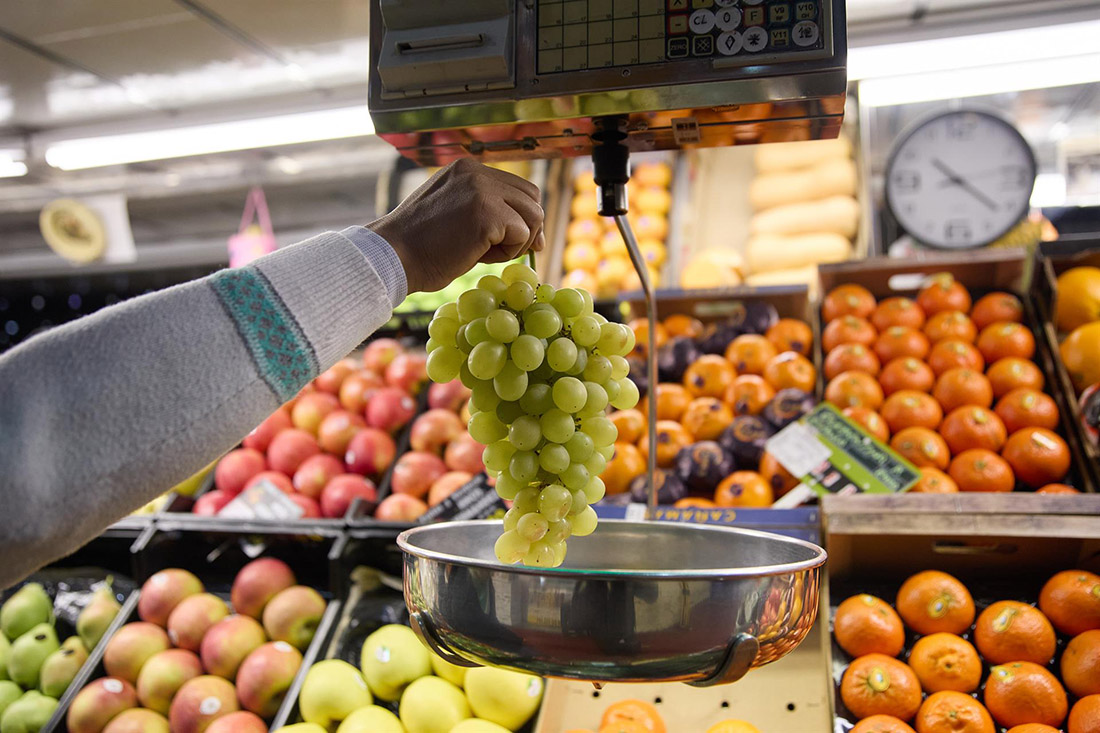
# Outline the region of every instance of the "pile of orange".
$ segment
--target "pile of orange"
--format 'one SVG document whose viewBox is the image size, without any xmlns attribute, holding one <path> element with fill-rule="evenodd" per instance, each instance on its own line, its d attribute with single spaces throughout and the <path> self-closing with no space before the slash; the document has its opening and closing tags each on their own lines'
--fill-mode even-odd
<svg viewBox="0 0 1100 733">
<path fill-rule="evenodd" d="M 898 296 L 877 300 L 871 292 L 859 285 L 841 285 L 827 294 L 823 302 L 826 399 L 922 470 L 923 477 L 912 490 L 939 493 L 1012 491 L 1019 485 L 1044 493 L 1068 493 L 1064 481 L 1072 462 L 1067 444 L 1057 433 L 1060 417 L 1055 401 L 1044 392 L 1044 375 L 1032 359 L 1037 345 L 1030 329 L 1022 323 L 1025 311 L 1017 296 L 1004 292 L 991 292 L 974 302 L 966 288 L 947 273 L 931 276 L 914 299 Z"/>
<path fill-rule="evenodd" d="M 604 710 L 598 729 L 570 729 L 564 733 L 667 733 L 670 729 L 665 723 L 657 708 L 653 704 L 637 699 L 628 699 L 611 704 Z M 761 733 L 757 727 L 743 720 L 727 719 L 715 724 L 707 729 L 705 733 Z M 701 729 L 698 733 L 704 733 Z"/>
<path fill-rule="evenodd" d="M 1061 733 L 1100 733 L 1100 576 L 1084 570 L 1065 570 L 1049 578 L 1037 596 L 1038 606 L 1011 600 L 997 601 L 978 611 L 969 589 L 954 576 L 931 569 L 911 576 L 900 586 L 893 606 L 870 594 L 859 594 L 842 601 L 834 615 L 834 636 L 838 645 L 852 658 L 840 682 L 840 696 L 848 713 L 858 721 L 851 733 L 963 733 Z M 906 649 L 906 631 L 919 635 L 916 641 Z M 1059 656 L 1058 634 L 1066 641 Z"/>
<path fill-rule="evenodd" d="M 795 388 L 813 395 L 818 374 L 809 357 L 814 345 L 812 328 L 802 320 L 781 317 L 762 334 L 743 334 L 733 339 L 723 355 L 703 354 L 686 368 L 681 383 L 658 383 L 654 389 L 657 402 L 657 466 L 671 468 L 680 450 L 700 441 L 716 441 L 739 415 L 761 415 L 780 389 Z M 703 507 L 767 507 L 798 483 L 795 479 L 766 453 L 759 466 L 742 465 L 713 488 L 713 496 L 685 498 L 681 505 Z M 608 416 L 619 430 L 615 453 L 601 476 L 609 495 L 627 491 L 632 481 L 644 473 L 649 447 L 646 432 L 647 397 L 634 409 L 615 411 Z M 697 338 L 704 332 L 700 321 L 683 315 L 671 315 L 658 324 L 651 342 L 659 349 L 668 339 L 683 337 Z M 642 319 L 630 322 L 640 352 L 651 343 L 647 321 Z"/>
</svg>

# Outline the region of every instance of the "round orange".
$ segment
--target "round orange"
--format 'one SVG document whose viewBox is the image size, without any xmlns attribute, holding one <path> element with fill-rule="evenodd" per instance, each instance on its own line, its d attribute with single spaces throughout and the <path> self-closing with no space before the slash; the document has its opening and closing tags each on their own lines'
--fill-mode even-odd
<svg viewBox="0 0 1100 733">
<path fill-rule="evenodd" d="M 950 461 L 950 451 L 944 439 L 937 433 L 927 428 L 919 427 L 911 427 L 903 430 L 894 435 L 890 442 L 890 447 L 900 455 L 918 468 L 931 467 L 943 470 L 948 468 Z"/>
<path fill-rule="evenodd" d="M 765 336 L 773 345 L 777 352 L 792 351 L 800 353 L 804 356 L 809 356 L 813 346 L 813 333 L 809 325 L 803 321 L 790 318 L 782 318 L 766 330 Z"/>
<path fill-rule="evenodd" d="M 1035 351 L 1035 339 L 1030 329 L 1020 323 L 1008 322 L 998 322 L 986 326 L 980 333 L 976 344 L 987 364 L 1008 357 L 1016 357 L 1026 359 L 1032 359 Z"/>
<path fill-rule="evenodd" d="M 955 368 L 968 368 L 973 370 L 980 371 L 984 369 L 985 362 L 977 348 L 972 344 L 960 341 L 949 340 L 939 342 L 933 346 L 926 361 L 937 376 Z"/>
<path fill-rule="evenodd" d="M 859 657 L 852 661 L 844 673 L 841 682 L 841 697 L 848 710 L 859 718 L 863 718 L 878 714 L 892 715 L 906 721 L 913 718 L 921 704 L 920 684 L 913 670 L 903 663 L 886 655 L 873 653 Z"/>
<path fill-rule="evenodd" d="M 931 317 L 941 312 L 950 311 L 956 311 L 969 312 L 971 305 L 971 298 L 968 290 L 949 273 L 937 273 L 929 277 L 927 282 L 917 295 L 917 303 L 927 316 Z"/>
<path fill-rule="evenodd" d="M 859 343 L 870 347 L 878 337 L 878 332 L 872 324 L 865 319 L 854 316 L 846 316 L 829 322 L 822 333 L 822 345 L 827 352 L 842 344 L 851 343 Z"/>
<path fill-rule="evenodd" d="M 816 384 L 817 374 L 813 364 L 807 358 L 796 352 L 782 352 L 770 360 L 766 366 L 763 375 L 766 381 L 777 390 L 788 388 L 794 388 L 813 393 Z"/>
<path fill-rule="evenodd" d="M 825 399 L 840 408 L 851 407 L 866 407 L 875 411 L 882 406 L 884 399 L 882 388 L 872 376 L 864 372 L 854 371 L 847 371 L 840 374 L 829 381 L 825 391 Z"/>
<path fill-rule="evenodd" d="M 977 652 L 971 644 L 956 634 L 940 632 L 924 636 L 914 644 L 907 662 L 913 669 L 921 683 L 922 689 L 929 694 L 946 690 L 968 693 L 977 689 L 981 681 L 982 664 Z"/>
<path fill-rule="evenodd" d="M 943 420 L 943 412 L 938 402 L 926 393 L 913 390 L 902 390 L 894 393 L 883 402 L 880 412 L 893 434 L 910 427 L 922 427 L 935 430 Z"/>
<path fill-rule="evenodd" d="M 996 322 L 1019 322 L 1023 320 L 1023 305 L 1016 296 L 1006 292 L 993 292 L 984 296 L 974 303 L 970 316 L 976 327 L 980 330 Z"/>
<path fill-rule="evenodd" d="M 1052 430 L 1058 426 L 1060 415 L 1054 399 L 1045 393 L 1030 388 L 1022 388 L 1011 391 L 999 400 L 995 408 L 998 415 L 1004 422 L 1009 432 L 1013 433 L 1026 427 L 1040 427 Z"/>
<path fill-rule="evenodd" d="M 1070 711 L 1067 727 L 1067 733 L 1100 733 L 1100 695 L 1090 695 L 1079 700 Z"/>
<path fill-rule="evenodd" d="M 945 473 L 938 469 L 930 467 L 922 467 L 920 470 L 921 476 L 918 481 L 909 491 L 915 493 L 959 493 L 958 485 Z"/>
<path fill-rule="evenodd" d="M 917 733 L 997 733 L 990 714 L 982 704 L 969 695 L 952 691 L 942 691 L 930 695 L 921 706 L 917 714 L 916 727 Z"/>
<path fill-rule="evenodd" d="M 616 442 L 614 454 L 607 464 L 600 476 L 605 486 L 607 495 L 616 494 L 627 491 L 632 481 L 646 470 L 645 458 L 640 450 L 634 444 L 623 442 Z"/>
<path fill-rule="evenodd" d="M 737 374 L 762 374 L 767 363 L 779 353 L 774 344 L 763 336 L 752 334 L 744 334 L 733 339 L 728 346 L 725 353 L 725 357 L 733 366 Z"/>
<path fill-rule="evenodd" d="M 1100 693 L 1100 630 L 1090 630 L 1078 635 L 1072 639 L 1066 647 L 1060 662 L 1061 678 L 1067 688 L 1078 698 Z"/>
<path fill-rule="evenodd" d="M 679 450 L 690 445 L 693 441 L 691 436 L 679 422 L 668 420 L 658 420 L 656 427 L 656 438 L 657 442 L 656 459 L 657 465 L 661 467 L 668 467 L 672 465 Z M 644 458 L 648 458 L 648 435 L 643 434 L 638 444 L 639 451 Z"/>
<path fill-rule="evenodd" d="M 1060 482 L 1066 475 L 1070 466 L 1071 459 L 1068 447 L 1063 439 L 1052 431 L 1037 427 L 1025 427 L 1011 434 L 1001 452 L 1002 457 L 1008 462 L 1018 479 L 1032 488 L 1037 488 L 1049 483 Z"/>
<path fill-rule="evenodd" d="M 897 611 L 908 627 L 921 634 L 931 634 L 941 632 L 961 634 L 967 630 L 974 621 L 975 607 L 970 592 L 958 579 L 942 571 L 928 570 L 909 577 L 899 589 L 896 604 Z"/>
<path fill-rule="evenodd" d="M 635 338 L 635 349 L 640 352 L 644 352 L 648 346 L 649 342 L 649 332 L 648 319 L 644 318 L 640 318 L 630 321 L 628 325 L 633 331 Z M 655 331 L 656 336 L 655 343 L 658 350 L 668 341 L 668 334 L 663 324 L 658 321 Z"/>
<path fill-rule="evenodd" d="M 635 444 L 645 432 L 646 424 L 646 419 L 642 412 L 637 409 L 632 408 L 613 412 L 607 416 L 617 428 L 617 441 Z"/>
<path fill-rule="evenodd" d="M 972 405 L 957 408 L 949 413 L 940 426 L 939 431 L 944 438 L 953 455 L 958 454 L 969 449 L 980 448 L 996 452 L 1002 448 L 1007 438 L 1006 427 L 998 415 L 989 409 Z"/>
<path fill-rule="evenodd" d="M 1036 494 L 1051 495 L 1055 495 L 1078 494 L 1082 493 L 1077 489 L 1062 483 L 1050 483 L 1036 490 Z"/>
<path fill-rule="evenodd" d="M 751 374 L 736 376 L 725 396 L 725 400 L 732 408 L 734 415 L 755 415 L 760 413 L 775 396 L 775 390 L 763 377 Z"/>
<path fill-rule="evenodd" d="M 687 315 L 679 314 L 675 314 L 669 316 L 663 320 L 664 327 L 670 338 L 681 337 L 686 337 L 695 338 L 701 336 L 704 330 L 702 322 L 695 318 Z"/>
<path fill-rule="evenodd" d="M 915 329 L 920 329 L 924 326 L 926 314 L 912 299 L 901 297 L 892 297 L 881 301 L 872 313 L 869 320 L 874 327 L 880 331 L 884 331 L 892 326 L 902 326 Z"/>
<path fill-rule="evenodd" d="M 884 394 L 888 396 L 900 390 L 914 390 L 930 394 L 935 382 L 935 374 L 927 364 L 919 359 L 912 357 L 901 357 L 893 360 L 886 364 L 878 376 L 880 384 L 883 388 Z"/>
<path fill-rule="evenodd" d="M 1032 662 L 1016 661 L 992 667 L 986 682 L 984 693 L 984 702 L 995 721 L 1006 727 L 1029 723 L 1040 723 L 1058 727 L 1065 720 L 1068 710 L 1068 700 L 1064 689 L 1059 681 L 1045 668 Z"/>
<path fill-rule="evenodd" d="M 1017 357 L 1008 357 L 998 360 L 991 365 L 986 372 L 992 386 L 995 398 L 999 398 L 1016 389 L 1024 388 L 1041 391 L 1044 385 L 1044 376 L 1038 366 L 1030 360 Z"/>
<path fill-rule="evenodd" d="M 849 733 L 915 733 L 912 727 L 906 723 L 893 716 L 883 715 L 876 715 L 863 719 L 853 727 Z"/>
<path fill-rule="evenodd" d="M 878 412 L 864 407 L 847 407 L 842 410 L 843 415 L 861 426 L 874 437 L 883 442 L 888 442 L 890 438 L 890 431 L 885 421 Z"/>
<path fill-rule="evenodd" d="M 762 477 L 771 487 L 776 498 L 781 497 L 800 484 L 800 481 L 786 470 L 773 455 L 765 451 L 762 455 L 758 470 Z"/>
<path fill-rule="evenodd" d="M 722 398 L 736 376 L 735 370 L 727 360 L 720 356 L 713 354 L 706 354 L 696 359 L 686 370 L 683 376 L 683 386 L 695 397 L 708 396 L 718 398 Z"/>
<path fill-rule="evenodd" d="M 721 507 L 752 507 L 763 508 L 770 507 L 775 500 L 774 493 L 769 483 L 758 473 L 754 471 L 736 471 L 722 480 L 716 489 L 714 496 L 714 502 Z"/>
<path fill-rule="evenodd" d="M 685 429 L 697 440 L 714 440 L 733 421 L 733 414 L 729 407 L 722 401 L 712 397 L 700 397 L 693 400 L 683 414 L 681 422 Z"/>
<path fill-rule="evenodd" d="M 1011 492 L 1015 486 L 1015 477 L 1012 469 L 1008 463 L 996 453 L 983 449 L 968 449 L 954 457 L 948 468 L 948 473 L 957 484 L 961 492 Z"/>
<path fill-rule="evenodd" d="M 649 729 L 643 723 L 627 720 L 612 722 L 600 727 L 598 733 L 649 733 Z"/>
<path fill-rule="evenodd" d="M 992 388 L 988 380 L 981 372 L 965 368 L 955 368 L 947 371 L 940 375 L 934 387 L 932 394 L 947 413 L 959 407 L 970 405 L 975 405 L 988 408 L 992 406 L 993 398 Z"/>
<path fill-rule="evenodd" d="M 923 329 L 924 333 L 932 343 L 948 340 L 956 340 L 973 343 L 977 336 L 977 329 L 974 323 L 963 311 L 943 311 L 929 318 Z"/>
<path fill-rule="evenodd" d="M 844 316 L 852 315 L 866 319 L 875 310 L 876 300 L 870 291 L 861 286 L 852 284 L 843 284 L 830 291 L 823 300 L 822 309 L 822 317 L 825 322 L 829 322 Z"/>
<path fill-rule="evenodd" d="M 1007 730 L 1007 733 L 1061 733 L 1058 729 L 1047 725 L 1035 723 L 1030 723 L 1011 727 L 1013 728 Z"/>
<path fill-rule="evenodd" d="M 629 722 L 640 724 L 646 733 L 666 733 L 666 726 L 656 707 L 649 703 L 638 699 L 629 699 L 614 703 L 606 708 L 601 719 L 601 732 L 607 725 Z"/>
<path fill-rule="evenodd" d="M 1084 570 L 1066 570 L 1053 575 L 1043 587 L 1039 596 L 1039 608 L 1059 631 L 1066 634 L 1077 635 L 1089 630 L 1100 629 L 1100 576 Z"/>
<path fill-rule="evenodd" d="M 873 375 L 878 375 L 881 367 L 880 360 L 872 349 L 862 344 L 843 344 L 828 352 L 824 362 L 824 372 L 826 379 L 830 379 L 845 371 L 861 371 Z"/>
<path fill-rule="evenodd" d="M 880 333 L 874 344 L 874 351 L 883 364 L 898 358 L 907 357 L 923 359 L 927 356 L 931 347 L 927 336 L 915 329 L 899 326 L 894 326 Z"/>
<path fill-rule="evenodd" d="M 875 653 L 896 657 L 904 648 L 905 634 L 901 619 L 891 606 L 883 600 L 868 594 L 859 594 L 846 599 L 837 608 L 834 619 L 834 635 L 839 646 L 853 658 Z"/>
<path fill-rule="evenodd" d="M 1056 636 L 1051 623 L 1041 611 L 1028 604 L 1008 600 L 995 602 L 982 611 L 977 620 L 974 635 L 975 644 L 986 661 L 993 664 L 1001 664 L 1013 661 L 1028 661 L 1043 665 L 1049 663 L 1056 651 Z"/>
<path fill-rule="evenodd" d="M 679 420 L 693 397 L 682 385 L 673 383 L 660 383 L 656 386 L 657 404 L 657 420 Z M 639 409 L 643 416 L 648 415 L 648 396 L 639 403 Z"/>
</svg>

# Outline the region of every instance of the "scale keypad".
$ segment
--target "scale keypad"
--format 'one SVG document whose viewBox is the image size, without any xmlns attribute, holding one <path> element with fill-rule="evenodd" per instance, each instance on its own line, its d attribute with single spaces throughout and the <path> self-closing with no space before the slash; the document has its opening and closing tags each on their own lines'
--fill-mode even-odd
<svg viewBox="0 0 1100 733">
<path fill-rule="evenodd" d="M 822 0 L 538 0 L 537 73 L 542 74 L 657 63 L 670 60 L 748 56 L 764 53 L 791 53 L 820 49 L 823 43 L 821 28 Z"/>
</svg>

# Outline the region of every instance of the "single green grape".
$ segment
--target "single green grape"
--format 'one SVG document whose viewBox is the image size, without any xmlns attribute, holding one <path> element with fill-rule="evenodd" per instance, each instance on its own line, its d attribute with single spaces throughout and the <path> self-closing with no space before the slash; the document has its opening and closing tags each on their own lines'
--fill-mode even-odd
<svg viewBox="0 0 1100 733">
<path fill-rule="evenodd" d="M 466 329 L 464 333 L 466 340 L 472 345 L 488 341 L 493 341 L 489 334 L 486 324 L 485 318 L 477 318 L 466 324 Z"/>
<path fill-rule="evenodd" d="M 599 416 L 583 418 L 580 427 L 581 431 L 585 433 L 591 437 L 596 447 L 603 447 L 612 445 L 617 437 L 617 430 L 614 424 L 610 420 L 605 417 Z"/>
<path fill-rule="evenodd" d="M 616 383 L 619 388 L 618 393 L 611 402 L 612 406 L 618 409 L 629 409 L 635 407 L 639 400 L 639 392 L 635 383 L 627 377 L 620 380 Z"/>
<path fill-rule="evenodd" d="M 563 515 L 562 517 L 549 523 L 549 527 L 544 539 L 552 545 L 557 545 L 562 543 L 572 535 L 572 523 Z"/>
<path fill-rule="evenodd" d="M 601 478 L 597 476 L 593 476 L 583 489 L 586 501 L 589 505 L 598 502 L 604 497 L 606 490 L 605 484 Z"/>
<path fill-rule="evenodd" d="M 540 426 L 544 437 L 551 442 L 562 444 L 571 439 L 575 432 L 575 423 L 572 415 L 558 408 L 552 408 L 545 412 L 540 419 Z"/>
<path fill-rule="evenodd" d="M 524 557 L 523 564 L 534 567 L 555 567 L 558 561 L 558 553 L 556 547 L 544 541 L 532 543 L 531 548 Z"/>
<path fill-rule="evenodd" d="M 448 382 L 458 377 L 462 365 L 465 361 L 465 355 L 455 347 L 441 346 L 428 354 L 426 365 L 426 371 L 429 378 L 436 382 Z"/>
<path fill-rule="evenodd" d="M 543 361 L 545 350 L 542 340 L 530 334 L 521 334 L 512 342 L 510 350 L 511 357 L 517 366 L 525 371 L 529 372 L 537 368 Z"/>
<path fill-rule="evenodd" d="M 526 514 L 519 519 L 516 530 L 523 538 L 530 542 L 535 542 L 543 538 L 546 534 L 549 528 L 549 523 L 547 519 L 538 512 L 532 512 Z"/>
<path fill-rule="evenodd" d="M 560 474 L 561 481 L 565 486 L 571 490 L 584 488 L 588 483 L 591 477 L 587 469 L 583 464 L 571 464 L 567 469 Z"/>
<path fill-rule="evenodd" d="M 506 266 L 502 272 L 501 277 L 505 283 L 510 285 L 519 281 L 525 282 L 533 288 L 538 287 L 538 276 L 532 268 L 521 262 L 515 262 Z"/>
<path fill-rule="evenodd" d="M 510 460 L 508 471 L 511 477 L 519 482 L 527 483 L 535 479 L 538 473 L 539 468 L 537 455 L 532 451 L 526 450 L 517 450 Z"/>
<path fill-rule="evenodd" d="M 461 294 L 457 300 L 457 312 L 461 323 L 467 323 L 478 318 L 484 317 L 496 307 L 496 300 L 492 293 L 477 289 L 471 289 Z"/>
<path fill-rule="evenodd" d="M 508 439 L 518 451 L 530 451 L 535 449 L 542 437 L 539 419 L 528 415 L 522 415 L 515 420 L 508 429 Z"/>
<path fill-rule="evenodd" d="M 552 303 L 563 318 L 574 318 L 580 315 L 584 308 L 584 300 L 579 291 L 571 288 L 564 288 L 557 291 L 553 298 Z"/>
<path fill-rule="evenodd" d="M 551 474 L 559 474 L 571 465 L 569 455 L 565 447 L 559 444 L 550 443 L 543 446 L 539 453 L 539 464 L 541 468 Z"/>
<path fill-rule="evenodd" d="M 498 405 L 496 411 L 497 418 L 505 425 L 510 425 L 518 418 L 525 414 L 518 401 L 501 401 Z"/>
<path fill-rule="evenodd" d="M 590 348 L 596 345 L 600 336 L 600 326 L 592 315 L 584 315 L 575 319 L 571 326 L 571 333 L 572 337 L 577 344 L 586 348 Z"/>
<path fill-rule="evenodd" d="M 425 345 L 425 350 L 428 354 L 444 345 L 441 341 L 429 337 Z"/>
<path fill-rule="evenodd" d="M 437 308 L 433 315 L 433 319 L 444 319 L 459 320 L 457 305 L 455 302 L 450 302 L 444 304 Z"/>
<path fill-rule="evenodd" d="M 550 522 L 555 522 L 565 517 L 569 510 L 572 500 L 572 495 L 566 487 L 559 484 L 553 484 L 542 489 L 539 499 L 539 513 Z M 561 537 L 557 540 L 566 539 Z"/>
<path fill-rule="evenodd" d="M 539 338 L 548 338 L 558 333 L 563 325 L 560 316 L 551 308 L 535 311 L 528 317 L 525 313 L 524 324 L 524 328 L 525 332 Z"/>
<path fill-rule="evenodd" d="M 580 489 L 571 491 L 571 503 L 568 516 L 573 516 L 581 512 L 587 505 L 587 496 L 584 489 Z"/>
<path fill-rule="evenodd" d="M 503 344 L 487 341 L 476 344 L 468 357 L 469 371 L 476 379 L 490 380 L 497 376 L 503 368 L 507 360 L 507 351 Z"/>
<path fill-rule="evenodd" d="M 498 303 L 502 301 L 507 285 L 499 276 L 488 274 L 481 277 L 477 283 L 477 288 L 490 292 Z"/>
<path fill-rule="evenodd" d="M 523 311 L 534 302 L 534 290 L 527 282 L 516 282 L 509 285 L 504 296 L 504 303 L 509 307 L 518 312 Z"/>
<path fill-rule="evenodd" d="M 582 417 L 594 416 L 605 409 L 608 403 L 608 397 L 606 392 L 598 383 L 591 381 L 586 381 L 583 383 L 587 394 L 585 403 L 583 408 L 586 414 Z"/>
<path fill-rule="evenodd" d="M 566 372 L 571 376 L 578 376 L 582 375 L 587 366 L 587 362 L 589 358 L 589 350 L 581 347 L 578 351 L 577 358 L 573 366 Z"/>
<path fill-rule="evenodd" d="M 518 524 L 519 519 L 525 514 L 519 511 L 513 506 L 505 514 L 503 520 L 503 529 L 506 531 L 514 530 Z M 498 489 L 498 494 L 500 493 Z"/>
<path fill-rule="evenodd" d="M 494 544 L 494 553 L 499 561 L 506 564 L 513 564 L 522 561 L 530 551 L 532 545 L 516 530 L 508 530 L 501 534 Z"/>
<path fill-rule="evenodd" d="M 583 432 L 578 431 L 566 441 L 565 446 L 573 463 L 582 463 L 588 460 L 593 453 L 595 448 L 592 438 Z"/>
<path fill-rule="evenodd" d="M 474 376 L 469 369 L 469 362 L 468 359 L 460 366 L 459 378 L 462 384 L 466 387 L 472 390 L 479 382 L 488 381 L 486 380 L 480 380 Z"/>
<path fill-rule="evenodd" d="M 573 367 L 576 362 L 578 354 L 577 347 L 571 339 L 563 336 L 552 341 L 546 351 L 546 358 L 551 367 L 556 371 L 564 373 Z"/>
<path fill-rule="evenodd" d="M 520 490 L 515 496 L 513 500 L 513 509 L 518 509 L 521 515 L 538 511 L 538 498 L 540 493 L 540 489 L 528 486 Z"/>
<path fill-rule="evenodd" d="M 617 355 L 612 355 L 607 357 L 612 367 L 610 378 L 617 380 L 627 377 L 629 373 L 629 363 L 624 357 Z"/>
<path fill-rule="evenodd" d="M 542 283 L 536 289 L 536 301 L 542 303 L 551 303 L 555 294 L 555 288 L 551 285 L 547 283 Z"/>
<path fill-rule="evenodd" d="M 465 333 L 466 329 L 466 325 L 464 324 L 459 327 L 455 337 L 456 345 L 464 354 L 469 354 L 473 346 L 466 338 Z"/>
<path fill-rule="evenodd" d="M 600 453 L 594 452 L 592 456 L 583 464 L 592 476 L 599 476 L 606 469 L 607 461 Z"/>
<path fill-rule="evenodd" d="M 598 521 L 597 515 L 590 505 L 580 513 L 570 519 L 573 536 L 582 537 L 589 535 L 594 531 L 597 525 Z"/>
<path fill-rule="evenodd" d="M 531 383 L 531 378 L 529 374 L 529 384 L 527 392 L 520 398 L 519 405 L 526 414 L 531 415 L 542 415 L 553 408 L 552 390 L 549 384 L 541 383 Z"/>
<path fill-rule="evenodd" d="M 587 397 L 587 392 L 582 382 L 574 377 L 567 376 L 559 378 L 554 384 L 552 393 L 555 405 L 561 410 L 568 413 L 576 413 L 583 408 Z"/>
<path fill-rule="evenodd" d="M 468 431 L 473 438 L 481 444 L 486 445 L 505 438 L 508 434 L 508 429 L 498 420 L 496 415 L 490 412 L 480 412 L 471 417 L 468 423 Z"/>
<path fill-rule="evenodd" d="M 602 385 L 608 397 L 608 401 L 612 403 L 618 397 L 621 388 L 620 386 L 621 382 L 613 379 L 610 379 Z"/>
<path fill-rule="evenodd" d="M 503 400 L 518 401 L 527 390 L 528 382 L 528 374 L 509 360 L 504 366 L 498 375 L 494 378 L 493 383 L 497 395 Z"/>
<path fill-rule="evenodd" d="M 510 311 L 498 308 L 485 317 L 485 325 L 488 333 L 494 340 L 504 343 L 510 343 L 516 339 L 520 332 L 520 326 L 518 318 Z"/>
<path fill-rule="evenodd" d="M 600 335 L 598 340 L 596 346 L 602 354 L 609 355 L 624 355 L 630 351 L 626 348 L 627 340 L 626 332 L 633 333 L 629 328 L 616 323 L 603 323 L 600 327 Z"/>
<path fill-rule="evenodd" d="M 611 378 L 612 368 L 610 360 L 606 357 L 600 354 L 596 354 L 589 357 L 588 362 L 583 373 L 584 379 L 601 385 Z"/>
<path fill-rule="evenodd" d="M 506 439 L 502 439 L 487 445 L 483 451 L 482 458 L 486 468 L 492 470 L 500 472 L 507 470 L 511 458 L 516 451 L 515 447 Z"/>
<path fill-rule="evenodd" d="M 579 290 L 584 300 L 584 308 L 582 312 L 585 314 L 589 314 L 593 312 L 594 304 L 592 295 L 589 291 L 583 289 Z"/>
<path fill-rule="evenodd" d="M 486 380 L 478 380 L 471 389 L 470 405 L 474 410 L 494 412 L 501 401 L 495 390 L 493 382 Z"/>
<path fill-rule="evenodd" d="M 448 345 L 454 342 L 455 336 L 460 324 L 456 319 L 444 318 L 433 318 L 428 327 L 428 332 L 430 337 Z"/>
<path fill-rule="evenodd" d="M 615 451 L 614 443 L 606 446 L 602 446 L 595 449 L 598 454 L 602 455 L 608 462 L 614 457 Z"/>
</svg>

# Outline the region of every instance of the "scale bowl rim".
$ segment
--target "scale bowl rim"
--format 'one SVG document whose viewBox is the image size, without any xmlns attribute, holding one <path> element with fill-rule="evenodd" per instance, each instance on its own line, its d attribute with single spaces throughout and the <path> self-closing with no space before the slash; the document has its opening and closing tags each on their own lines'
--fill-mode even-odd
<svg viewBox="0 0 1100 733">
<path fill-rule="evenodd" d="M 635 580 L 694 579 L 732 580 L 797 574 L 821 568 L 826 562 L 828 555 L 825 549 L 811 542 L 771 532 L 730 526 L 688 523 L 672 523 L 615 519 L 600 519 L 600 526 L 631 526 L 674 525 L 682 529 L 704 533 L 742 535 L 802 547 L 813 554 L 811 558 L 794 562 L 746 567 L 645 570 L 613 568 L 544 568 L 519 565 L 507 565 L 498 561 L 466 557 L 417 547 L 413 543 L 416 535 L 443 528 L 458 528 L 469 526 L 501 525 L 501 520 L 463 520 L 424 525 L 402 531 L 397 538 L 397 544 L 404 554 L 418 559 L 464 566 L 476 567 L 498 572 L 540 576 L 555 576 L 563 579 L 591 577 L 604 579 L 615 578 Z M 601 532 L 598 526 L 594 533 Z"/>
</svg>

